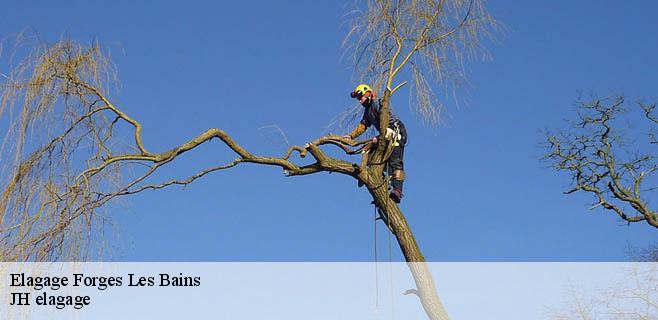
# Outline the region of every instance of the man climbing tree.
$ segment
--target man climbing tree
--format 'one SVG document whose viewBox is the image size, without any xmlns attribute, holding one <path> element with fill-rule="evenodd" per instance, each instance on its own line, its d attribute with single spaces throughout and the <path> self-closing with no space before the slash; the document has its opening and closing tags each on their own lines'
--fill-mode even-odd
<svg viewBox="0 0 658 320">
<path fill-rule="evenodd" d="M 310 139 L 304 145 L 292 145 L 279 156 L 264 156 L 243 146 L 227 132 L 219 128 L 209 128 L 181 143 L 166 141 L 167 150 L 142 138 L 143 132 L 147 130 L 137 118 L 132 118 L 129 105 L 116 102 L 108 89 L 115 78 L 115 69 L 108 55 L 99 44 L 86 45 L 67 39 L 51 44 L 39 42 L 14 68 L 6 72 L 0 91 L 0 116 L 6 116 L 8 125 L 0 153 L 8 164 L 9 172 L 0 175 L 0 261 L 49 261 L 90 259 L 88 249 L 99 233 L 91 232 L 103 227 L 103 216 L 98 213 L 116 199 L 145 191 L 189 184 L 206 175 L 248 163 L 280 168 L 286 176 L 300 176 L 328 172 L 353 178 L 364 184 L 374 203 L 386 215 L 387 225 L 397 241 L 417 287 L 405 292 L 417 296 L 429 319 L 450 319 L 437 293 L 433 279 L 419 246 L 403 213 L 390 197 L 383 177 L 386 162 L 397 146 L 399 163 L 391 168 L 400 170 L 397 180 L 400 201 L 402 185 L 402 151 L 407 138 L 403 124 L 390 115 L 390 99 L 406 82 L 398 78 L 409 77 L 418 104 L 412 108 L 426 121 L 436 123 L 441 105 L 434 98 L 428 77 L 439 83 L 463 65 L 464 55 L 477 53 L 480 41 L 494 24 L 480 0 L 409 1 L 366 0 L 354 12 L 354 22 L 347 36 L 360 77 L 370 79 L 384 91 L 379 101 L 372 90 L 360 90 L 364 96 L 371 92 L 370 103 L 364 106 L 378 110 L 378 114 L 362 125 L 376 125 L 379 134 L 377 144 L 334 135 Z M 215 164 L 190 176 L 162 181 L 162 167 L 174 165 L 182 154 L 199 150 L 199 146 L 212 143 L 236 157 L 231 161 Z M 348 156 L 359 154 L 367 146 L 372 146 L 360 164 Z M 325 150 L 329 145 L 344 151 L 343 156 L 334 156 Z M 395 130 L 396 136 L 386 135 L 389 127 Z M 312 158 L 303 162 L 296 158 Z"/>
<path fill-rule="evenodd" d="M 388 125 L 384 134 L 386 138 L 392 141 L 392 149 L 389 157 L 386 161 L 387 165 L 387 173 L 391 178 L 390 187 L 391 185 L 390 197 L 395 203 L 400 203 L 402 196 L 402 189 L 405 176 L 403 165 L 403 161 L 404 147 L 407 141 L 407 133 L 404 124 L 391 112 Z M 351 139 L 355 139 L 365 132 L 372 124 L 379 132 L 380 128 L 381 100 L 377 98 L 376 93 L 367 84 L 359 84 L 350 95 L 353 98 L 358 100 L 364 108 L 363 116 L 357 127 L 346 137 Z M 377 137 L 374 137 L 372 143 L 377 143 Z"/>
</svg>

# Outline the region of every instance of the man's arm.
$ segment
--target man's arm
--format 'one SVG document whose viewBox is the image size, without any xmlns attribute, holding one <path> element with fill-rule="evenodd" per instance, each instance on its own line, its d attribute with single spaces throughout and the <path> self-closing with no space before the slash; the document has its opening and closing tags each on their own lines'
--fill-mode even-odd
<svg viewBox="0 0 658 320">
<path fill-rule="evenodd" d="M 351 139 L 355 139 L 365 132 L 370 125 L 372 125 L 371 120 L 370 122 L 367 116 L 367 108 L 364 112 L 362 117 L 357 127 L 348 135 L 346 136 Z"/>
<path fill-rule="evenodd" d="M 367 128 L 366 125 L 361 122 L 359 122 L 358 126 L 348 135 L 350 139 L 355 139 L 366 131 Z"/>
</svg>

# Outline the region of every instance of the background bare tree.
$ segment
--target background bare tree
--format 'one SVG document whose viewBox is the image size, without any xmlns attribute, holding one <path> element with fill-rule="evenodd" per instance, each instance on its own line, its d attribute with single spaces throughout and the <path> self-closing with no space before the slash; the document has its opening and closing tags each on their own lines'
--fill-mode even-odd
<svg viewBox="0 0 658 320">
<path fill-rule="evenodd" d="M 654 148 L 656 143 L 655 132 L 658 127 L 658 119 L 655 114 L 656 104 L 638 103 L 643 115 L 642 119 L 625 118 L 633 122 L 631 126 L 625 126 L 623 120 L 625 111 L 624 97 L 617 97 L 578 103 L 578 119 L 572 123 L 570 131 L 558 134 L 548 133 L 548 151 L 544 159 L 550 162 L 556 171 L 565 172 L 571 177 L 572 188 L 564 193 L 569 194 L 579 192 L 590 193 L 595 199 L 592 209 L 600 207 L 615 214 L 626 223 L 644 222 L 658 229 L 658 214 L 650 206 L 649 199 L 656 188 L 654 172 L 658 169 Z M 646 136 L 628 134 L 629 129 L 643 132 Z"/>
<path fill-rule="evenodd" d="M 624 275 L 626 280 L 614 286 L 601 291 L 593 295 L 586 295 L 576 291 L 572 295 L 572 300 L 566 310 L 554 312 L 551 318 L 557 320 L 605 320 L 609 319 L 620 320 L 645 320 L 658 319 L 658 263 L 636 263 Z"/>
<path fill-rule="evenodd" d="M 160 152 L 153 151 L 142 142 L 142 124 L 127 113 L 126 108 L 112 102 L 109 89 L 114 79 L 114 68 L 107 55 L 98 44 L 84 45 L 66 39 L 51 45 L 39 43 L 4 75 L 0 100 L 0 113 L 9 125 L 3 144 L 2 195 L 0 199 L 0 260 L 7 261 L 77 260 L 92 257 L 87 249 L 104 220 L 103 208 L 112 200 L 151 189 L 159 189 L 174 185 L 186 185 L 207 174 L 246 163 L 252 163 L 282 168 L 286 176 L 306 175 L 321 172 L 336 172 L 363 182 L 400 246 L 418 288 L 406 291 L 417 295 L 430 319 L 449 319 L 438 297 L 432 277 L 408 224 L 398 206 L 389 199 L 384 167 L 393 145 L 382 136 L 374 146 L 368 141 L 355 141 L 332 135 L 317 138 L 302 146 L 291 146 L 280 156 L 261 156 L 245 149 L 222 129 L 208 129 L 185 143 Z M 438 106 L 431 98 L 429 76 L 440 82 L 449 74 L 458 70 L 466 54 L 476 52 L 479 40 L 493 23 L 479 0 L 427 1 L 368 1 L 358 7 L 353 16 L 354 24 L 349 36 L 360 75 L 384 86 L 382 124 L 388 124 L 390 98 L 404 82 L 395 85 L 400 77 L 412 77 L 418 103 L 416 108 L 424 120 L 438 120 Z M 233 161 L 205 169 L 189 177 L 153 183 L 150 178 L 159 168 L 171 164 L 178 156 L 212 140 L 217 141 L 237 156 Z M 330 145 L 338 148 L 348 155 L 365 154 L 359 163 L 330 156 L 323 149 Z M 298 165 L 293 158 L 309 156 L 315 161 L 310 165 Z M 128 136 L 129 143 L 121 142 Z"/>
</svg>

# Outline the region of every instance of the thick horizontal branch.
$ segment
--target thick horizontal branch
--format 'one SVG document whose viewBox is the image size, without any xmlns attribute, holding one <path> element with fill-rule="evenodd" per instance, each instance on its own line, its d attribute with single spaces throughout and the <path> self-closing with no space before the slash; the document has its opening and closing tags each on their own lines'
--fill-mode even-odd
<svg viewBox="0 0 658 320">
<path fill-rule="evenodd" d="M 336 145 L 348 154 L 354 154 L 369 142 L 367 141 L 357 141 L 335 136 L 328 136 L 319 138 L 303 146 L 293 146 L 289 148 L 283 157 L 270 157 L 258 156 L 248 151 L 234 140 L 231 136 L 222 130 L 214 128 L 204 132 L 185 143 L 162 153 L 145 155 L 137 154 L 131 154 L 114 156 L 107 159 L 100 165 L 86 170 L 78 176 L 79 183 L 88 180 L 112 164 L 130 161 L 144 161 L 153 163 L 149 170 L 143 175 L 116 192 L 102 195 L 104 201 L 111 197 L 133 194 L 149 189 L 159 189 L 174 185 L 186 185 L 201 177 L 213 172 L 234 167 L 241 163 L 250 163 L 282 167 L 286 176 L 295 176 L 306 175 L 321 172 L 335 172 L 357 177 L 360 170 L 358 166 L 354 163 L 328 156 L 319 146 L 326 145 Z M 215 138 L 219 140 L 239 157 L 228 164 L 217 166 L 203 170 L 186 179 L 176 179 L 160 184 L 151 184 L 134 188 L 138 183 L 145 179 L 161 166 L 172 161 L 179 156 Z M 298 152 L 304 158 L 308 152 L 317 160 L 314 164 L 299 166 L 289 159 L 294 152 Z M 349 148 L 360 147 L 354 150 Z"/>
</svg>

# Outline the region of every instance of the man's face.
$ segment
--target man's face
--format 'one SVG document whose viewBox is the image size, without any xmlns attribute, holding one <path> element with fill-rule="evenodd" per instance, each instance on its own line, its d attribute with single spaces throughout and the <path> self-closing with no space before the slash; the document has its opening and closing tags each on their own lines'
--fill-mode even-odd
<svg viewBox="0 0 658 320">
<path fill-rule="evenodd" d="M 361 96 L 360 99 L 359 98 L 361 104 L 365 107 L 369 106 L 370 103 L 372 98 L 372 94 L 371 92 L 367 92 Z"/>
<path fill-rule="evenodd" d="M 366 93 L 362 93 L 359 91 L 355 91 L 350 94 L 352 98 L 359 100 L 359 101 L 364 107 L 368 107 L 370 104 L 375 95 L 370 91 L 364 92 Z"/>
</svg>

